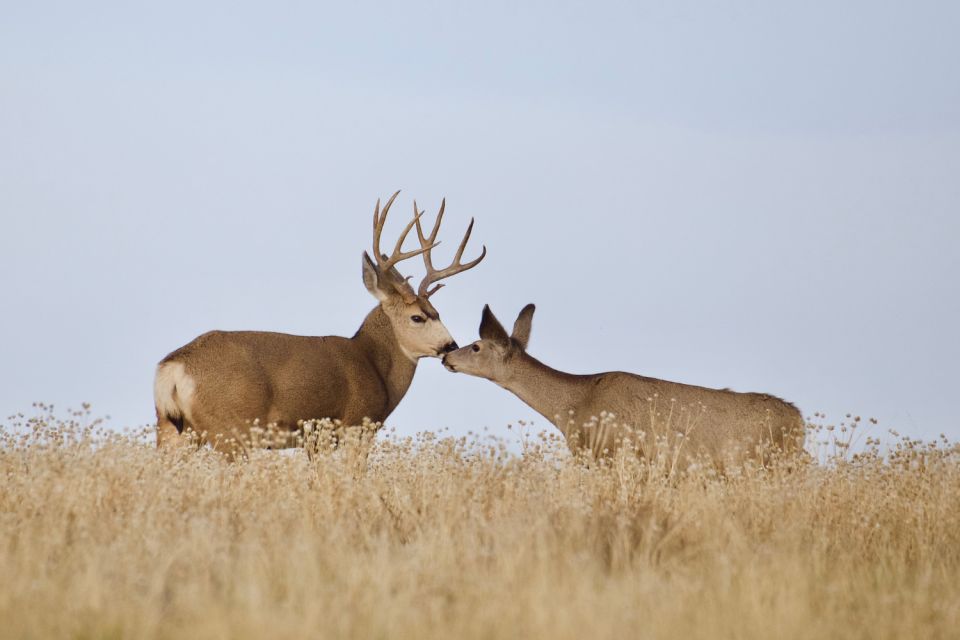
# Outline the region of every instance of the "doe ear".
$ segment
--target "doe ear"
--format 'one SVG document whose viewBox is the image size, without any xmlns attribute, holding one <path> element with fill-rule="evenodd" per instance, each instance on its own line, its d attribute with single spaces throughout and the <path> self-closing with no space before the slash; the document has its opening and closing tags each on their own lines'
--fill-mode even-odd
<svg viewBox="0 0 960 640">
<path fill-rule="evenodd" d="M 510 339 L 504 328 L 491 311 L 489 305 L 485 305 L 483 311 L 479 332 L 481 339 L 505 342 Z"/>
<path fill-rule="evenodd" d="M 522 349 L 526 350 L 529 341 L 532 324 L 532 319 L 535 309 L 535 305 L 531 303 L 525 306 L 518 315 L 513 328 L 512 337 L 518 343 Z"/>
<path fill-rule="evenodd" d="M 382 281 L 381 275 L 377 267 L 367 253 L 363 252 L 363 281 L 365 286 L 370 293 L 381 302 L 385 302 L 388 298 L 389 294 L 385 287 L 387 283 Z"/>
</svg>

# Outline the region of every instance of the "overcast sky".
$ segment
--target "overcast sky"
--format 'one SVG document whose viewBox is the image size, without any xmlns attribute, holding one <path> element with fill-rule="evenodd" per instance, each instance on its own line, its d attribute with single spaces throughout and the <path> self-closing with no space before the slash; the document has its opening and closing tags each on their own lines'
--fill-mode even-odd
<svg viewBox="0 0 960 640">
<path fill-rule="evenodd" d="M 4 2 L 0 11 L 0 406 L 3 417 L 40 399 L 71 407 L 87 400 L 119 426 L 151 423 L 154 364 L 167 353 L 209 329 L 258 329 L 317 335 L 352 335 L 374 303 L 361 282 L 361 252 L 368 248 L 373 202 L 401 188 L 390 235 L 404 223 L 414 198 L 432 214 L 447 196 L 444 260 L 471 216 L 477 218 L 473 242 L 489 248 L 483 265 L 452 280 L 433 300 L 460 344 L 476 339 L 482 305 L 488 302 L 507 326 L 526 302 L 538 304 L 529 352 L 554 367 L 579 373 L 618 369 L 699 385 L 770 392 L 836 419 L 849 410 L 916 437 L 960 436 L 957 408 L 960 350 L 960 4 L 951 2 L 670 2 L 506 2 L 454 3 Z M 408 394 L 390 420 L 403 433 L 449 426 L 457 433 L 532 418 L 548 426 L 517 399 L 487 381 L 447 373 L 437 360 L 423 360 Z M 406 264 L 403 272 L 421 276 L 421 264 Z"/>
</svg>

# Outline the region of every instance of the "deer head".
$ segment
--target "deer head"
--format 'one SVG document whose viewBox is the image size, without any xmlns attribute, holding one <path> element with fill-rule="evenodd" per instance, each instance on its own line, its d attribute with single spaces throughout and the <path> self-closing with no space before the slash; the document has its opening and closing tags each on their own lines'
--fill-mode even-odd
<svg viewBox="0 0 960 640">
<path fill-rule="evenodd" d="M 485 378 L 494 381 L 504 381 L 508 378 L 512 359 L 518 354 L 525 352 L 530 336 L 533 314 L 536 307 L 532 304 L 528 304 L 520 312 L 515 322 L 512 334 L 508 334 L 487 305 L 484 307 L 479 331 L 481 339 L 469 345 L 446 354 L 443 358 L 443 364 L 448 370 Z"/>
<path fill-rule="evenodd" d="M 400 191 L 396 191 L 388 200 L 381 211 L 379 199 L 375 208 L 373 223 L 373 260 L 365 251 L 363 255 L 363 280 L 368 291 L 379 300 L 382 309 L 389 319 L 401 348 L 413 360 L 427 356 L 438 357 L 445 353 L 455 350 L 458 346 L 440 320 L 439 314 L 430 301 L 430 297 L 444 285 L 433 283 L 474 267 L 486 256 L 485 245 L 479 258 L 464 264 L 460 262 L 473 228 L 472 219 L 450 266 L 439 270 L 433 268 L 431 251 L 440 243 L 437 238 L 445 207 L 445 200 L 441 205 L 435 224 L 429 236 L 424 236 L 420 220 L 423 215 L 414 201 L 414 216 L 401 233 L 390 257 L 380 251 L 380 240 L 388 212 Z M 421 254 L 426 268 L 426 274 L 415 293 L 409 282 L 396 268 L 397 263 Z M 416 226 L 420 249 L 403 251 L 403 244 L 412 228 Z"/>
</svg>

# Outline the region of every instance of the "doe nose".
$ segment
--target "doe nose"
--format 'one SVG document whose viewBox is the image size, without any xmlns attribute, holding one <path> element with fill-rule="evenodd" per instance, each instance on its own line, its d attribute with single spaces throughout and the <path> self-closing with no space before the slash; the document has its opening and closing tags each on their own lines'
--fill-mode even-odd
<svg viewBox="0 0 960 640">
<path fill-rule="evenodd" d="M 445 345 L 442 349 L 442 353 L 449 353 L 458 349 L 459 347 L 455 341 L 451 341 L 451 342 Z"/>
</svg>

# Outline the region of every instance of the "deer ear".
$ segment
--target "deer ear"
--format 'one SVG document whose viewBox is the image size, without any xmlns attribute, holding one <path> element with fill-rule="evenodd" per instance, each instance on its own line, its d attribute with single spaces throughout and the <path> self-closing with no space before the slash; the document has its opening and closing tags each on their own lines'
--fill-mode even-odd
<svg viewBox="0 0 960 640">
<path fill-rule="evenodd" d="M 491 311 L 489 305 L 485 305 L 483 311 L 479 332 L 481 339 L 505 342 L 510 339 L 504 328 Z"/>
<path fill-rule="evenodd" d="M 363 252 L 363 281 L 365 286 L 370 293 L 381 302 L 385 302 L 389 298 L 390 294 L 386 288 L 389 284 L 383 281 L 378 269 L 366 252 Z"/>
<path fill-rule="evenodd" d="M 532 319 L 535 309 L 535 304 L 528 304 L 520 312 L 516 320 L 513 328 L 512 337 L 519 345 L 525 351 L 529 341 L 532 324 Z"/>
</svg>

